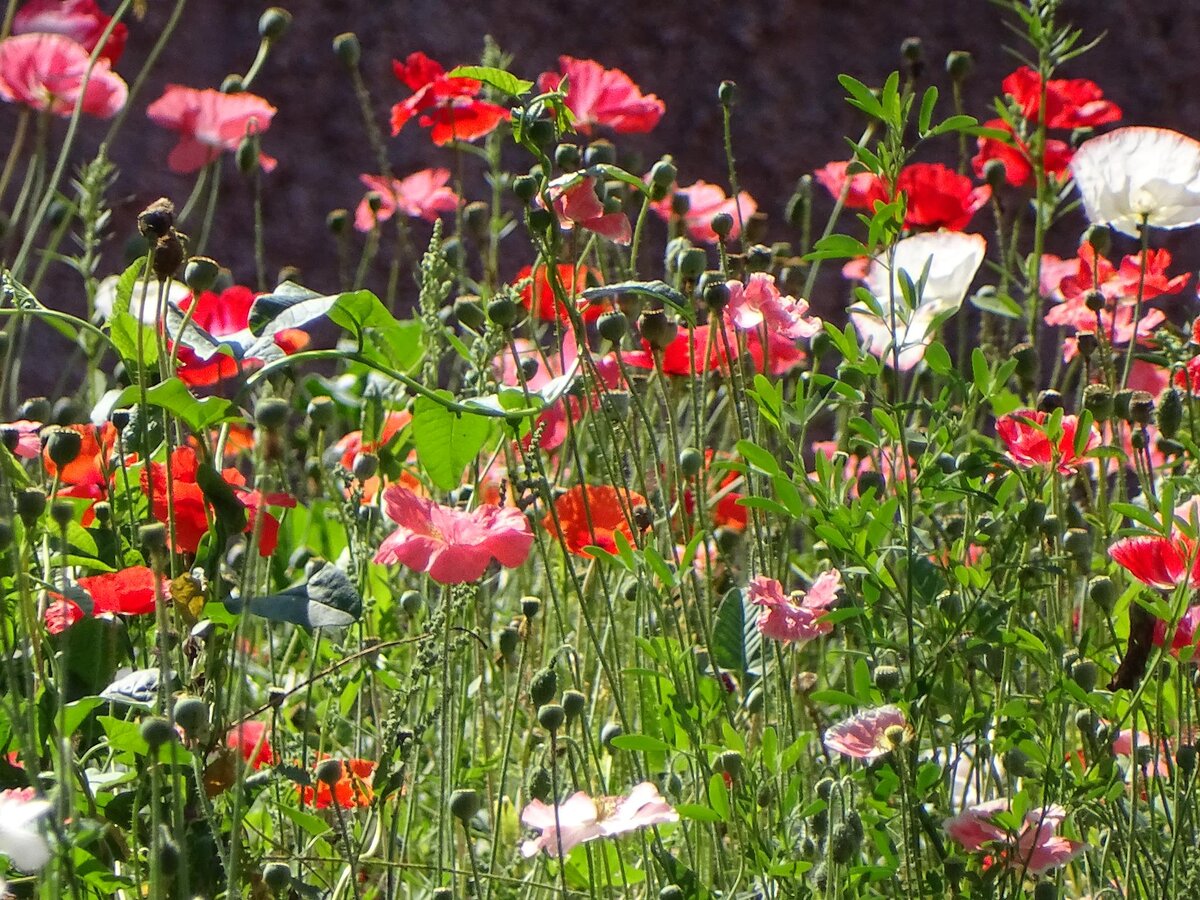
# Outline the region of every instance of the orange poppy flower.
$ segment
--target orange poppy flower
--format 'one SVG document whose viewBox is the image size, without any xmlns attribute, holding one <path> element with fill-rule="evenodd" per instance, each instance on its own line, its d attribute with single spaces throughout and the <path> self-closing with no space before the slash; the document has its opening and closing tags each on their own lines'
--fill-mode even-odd
<svg viewBox="0 0 1200 900">
<path fill-rule="evenodd" d="M 314 780 L 316 787 L 300 787 L 305 802 L 314 804 L 317 809 L 325 809 L 332 805 L 335 800 L 341 807 L 349 809 L 369 806 L 374 796 L 371 782 L 376 765 L 373 761 L 358 759 L 342 760 L 342 776 L 332 787 L 326 783 Z"/>
<path fill-rule="evenodd" d="M 632 544 L 634 526 L 629 517 L 635 507 L 647 505 L 646 499 L 636 492 L 618 489 L 608 485 L 577 485 L 556 500 L 555 510 L 560 528 L 559 537 L 567 551 L 588 558 L 592 556 L 582 549 L 589 545 L 598 546 L 610 552 L 616 552 L 615 534 L 620 531 Z M 542 524 L 550 531 L 555 531 L 555 516 L 548 514 Z"/>
</svg>

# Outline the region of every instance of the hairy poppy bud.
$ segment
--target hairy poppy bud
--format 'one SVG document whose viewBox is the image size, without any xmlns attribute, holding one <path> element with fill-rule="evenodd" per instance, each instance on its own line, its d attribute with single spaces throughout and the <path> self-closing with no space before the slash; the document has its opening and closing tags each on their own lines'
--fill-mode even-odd
<svg viewBox="0 0 1200 900">
<path fill-rule="evenodd" d="M 550 703 L 541 706 L 538 711 L 538 719 L 540 724 L 549 732 L 554 733 L 560 730 L 565 720 L 565 710 L 561 705 Z"/>
<path fill-rule="evenodd" d="M 659 894 L 659 900 L 684 900 L 685 896 L 684 891 L 677 885 L 673 884 L 669 884 L 660 889 Z"/>
<path fill-rule="evenodd" d="M 318 430 L 328 427 L 332 422 L 336 411 L 333 399 L 327 396 L 319 396 L 312 399 L 307 406 L 306 414 L 312 427 Z"/>
<path fill-rule="evenodd" d="M 338 35 L 333 39 L 332 48 L 339 61 L 348 68 L 353 68 L 358 66 L 361 56 L 361 45 L 356 35 L 352 32 L 346 32 Z"/>
<path fill-rule="evenodd" d="M 1167 388 L 1159 397 L 1156 420 L 1160 433 L 1167 438 L 1175 438 L 1182 423 L 1183 413 L 1183 400 L 1181 392 L 1174 388 Z"/>
<path fill-rule="evenodd" d="M 27 487 L 16 494 L 16 509 L 27 530 L 32 528 L 45 510 L 46 506 L 46 493 L 39 488 L 33 487 Z"/>
<path fill-rule="evenodd" d="M 579 717 L 584 713 L 586 706 L 586 698 L 584 694 L 576 690 L 568 690 L 563 692 L 562 699 L 562 707 L 569 721 Z"/>
<path fill-rule="evenodd" d="M 1107 256 L 1111 248 L 1111 230 L 1108 226 L 1096 224 L 1089 227 L 1085 233 L 1084 240 L 1091 245 L 1097 255 L 1102 256 Z"/>
<path fill-rule="evenodd" d="M 710 226 L 719 239 L 723 241 L 727 239 L 731 233 L 735 222 L 731 214 L 722 212 L 714 215 L 711 221 Z"/>
<path fill-rule="evenodd" d="M 210 718 L 208 705 L 199 697 L 185 696 L 176 700 L 173 710 L 173 715 L 175 722 L 193 737 L 208 726 Z"/>
<path fill-rule="evenodd" d="M 477 814 L 482 806 L 482 802 L 478 792 L 470 789 L 459 789 L 452 792 L 449 801 L 449 809 L 454 817 L 465 823 Z"/>
<path fill-rule="evenodd" d="M 557 139 L 557 132 L 554 122 L 546 118 L 534 118 L 525 122 L 524 132 L 531 143 L 540 148 L 547 148 Z"/>
<path fill-rule="evenodd" d="M 460 324 L 478 333 L 482 333 L 486 326 L 486 318 L 478 297 L 471 295 L 464 295 L 455 299 L 453 306 L 454 315 Z"/>
<path fill-rule="evenodd" d="M 1185 775 L 1189 775 L 1195 769 L 1197 753 L 1195 746 L 1188 744 L 1183 744 L 1176 750 L 1176 764 L 1180 771 Z"/>
<path fill-rule="evenodd" d="M 563 143 L 557 146 L 554 154 L 555 164 L 565 172 L 571 172 L 579 169 L 582 163 L 582 155 L 578 146 L 572 143 Z"/>
<path fill-rule="evenodd" d="M 860 841 L 845 822 L 840 822 L 834 826 L 830 835 L 830 852 L 833 860 L 840 865 L 844 865 L 850 862 L 858 852 L 860 847 Z"/>
<path fill-rule="evenodd" d="M 719 102 L 723 107 L 732 107 L 737 101 L 737 87 L 736 83 L 730 80 L 725 80 L 720 83 L 717 94 Z"/>
<path fill-rule="evenodd" d="M 682 192 L 677 192 L 672 195 L 671 204 L 671 212 L 674 216 L 681 217 L 685 216 L 690 210 L 690 197 L 686 194 Z"/>
<path fill-rule="evenodd" d="M 532 209 L 527 212 L 527 220 L 529 229 L 535 233 L 544 233 L 555 225 L 556 221 L 555 215 L 549 210 L 541 208 Z"/>
<path fill-rule="evenodd" d="M 986 183 L 995 191 L 1000 189 L 1005 183 L 1007 179 L 1007 172 L 1005 164 L 1001 159 L 995 158 L 989 160 L 984 164 L 983 171 L 983 177 Z"/>
<path fill-rule="evenodd" d="M 910 36 L 902 41 L 900 48 L 901 56 L 908 68 L 911 78 L 918 78 L 922 74 L 924 66 L 923 44 L 920 38 L 915 36 Z"/>
<path fill-rule="evenodd" d="M 731 293 L 727 284 L 722 281 L 713 281 L 705 286 L 703 294 L 704 303 L 710 311 L 719 313 L 729 304 Z"/>
<path fill-rule="evenodd" d="M 407 590 L 401 594 L 400 601 L 401 607 L 405 613 L 410 616 L 415 616 L 419 614 L 424 607 L 424 598 L 421 593 L 415 590 Z"/>
<path fill-rule="evenodd" d="M 157 553 L 166 550 L 167 528 L 161 523 L 152 523 L 140 527 L 138 532 L 139 542 L 149 553 Z"/>
<path fill-rule="evenodd" d="M 1106 575 L 1098 575 L 1089 580 L 1088 587 L 1088 599 L 1101 611 L 1111 611 L 1118 596 L 1117 588 L 1111 578 Z"/>
<path fill-rule="evenodd" d="M 602 315 L 597 321 L 597 330 L 602 337 L 614 344 L 620 343 L 628 331 L 628 321 L 625 315 L 619 311 L 613 311 Z"/>
<path fill-rule="evenodd" d="M 343 778 L 343 765 L 340 759 L 331 759 L 322 760 L 316 768 L 315 774 L 318 781 L 330 787 L 335 785 Z"/>
<path fill-rule="evenodd" d="M 1130 397 L 1128 421 L 1132 424 L 1144 427 L 1151 422 L 1154 410 L 1154 400 L 1147 391 L 1134 391 Z"/>
<path fill-rule="evenodd" d="M 812 176 L 806 174 L 800 178 L 795 191 L 789 199 L 785 207 L 785 219 L 789 225 L 795 228 L 801 227 L 806 219 L 811 205 L 812 191 Z"/>
<path fill-rule="evenodd" d="M 946 59 L 946 72 L 953 81 L 961 83 L 969 76 L 973 68 L 973 56 L 969 51 L 950 51 Z"/>
<path fill-rule="evenodd" d="M 1025 342 L 1012 347 L 1011 358 L 1016 361 L 1015 374 L 1024 383 L 1036 382 L 1040 366 L 1037 352 L 1032 344 Z"/>
<path fill-rule="evenodd" d="M 677 177 L 677 168 L 671 161 L 664 159 L 655 163 L 650 170 L 650 181 L 652 185 L 662 188 L 664 192 L 669 189 L 676 181 Z"/>
<path fill-rule="evenodd" d="M 646 310 L 639 318 L 639 330 L 643 339 L 655 350 L 665 350 L 676 338 L 678 331 L 678 325 L 669 319 L 664 310 Z"/>
<path fill-rule="evenodd" d="M 608 140 L 600 139 L 590 143 L 584 152 L 584 165 L 588 167 L 605 164 L 610 165 L 616 163 L 616 147 Z"/>
<path fill-rule="evenodd" d="M 340 235 L 346 232 L 350 219 L 349 212 L 343 208 L 339 208 L 331 211 L 327 214 L 326 221 L 326 226 L 331 233 L 335 235 Z"/>
<path fill-rule="evenodd" d="M 550 702 L 557 692 L 557 676 L 555 670 L 551 667 L 547 667 L 535 672 L 530 681 L 529 692 L 530 699 L 535 706 L 540 707 Z"/>
<path fill-rule="evenodd" d="M 1064 408 L 1064 400 L 1061 393 L 1052 389 L 1046 389 L 1039 393 L 1037 399 L 1037 411 L 1049 414 Z"/>
<path fill-rule="evenodd" d="M 156 716 L 151 716 L 142 720 L 140 727 L 140 734 L 142 738 L 152 750 L 156 749 L 175 739 L 178 735 L 167 719 Z"/>
<path fill-rule="evenodd" d="M 150 241 L 167 235 L 173 227 L 175 209 L 173 203 L 168 199 L 164 197 L 155 201 L 145 208 L 137 217 L 137 223 L 140 233 Z"/>
<path fill-rule="evenodd" d="M 863 497 L 870 491 L 874 490 L 874 496 L 878 499 L 882 497 L 886 489 L 886 480 L 882 474 L 873 470 L 867 470 L 860 473 L 856 482 L 856 491 L 859 497 Z"/>
<path fill-rule="evenodd" d="M 262 398 L 256 405 L 254 411 L 256 424 L 265 429 L 275 431 L 279 430 L 286 424 L 290 410 L 288 402 L 278 397 Z"/>
<path fill-rule="evenodd" d="M 279 7 L 270 7 L 261 15 L 258 25 L 260 37 L 268 41 L 274 41 L 280 38 L 288 29 L 292 21 L 292 14 L 286 10 Z"/>
</svg>

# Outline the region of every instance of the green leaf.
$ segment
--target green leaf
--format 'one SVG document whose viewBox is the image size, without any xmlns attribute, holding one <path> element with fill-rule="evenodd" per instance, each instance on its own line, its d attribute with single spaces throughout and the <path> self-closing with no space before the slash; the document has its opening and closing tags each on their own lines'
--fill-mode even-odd
<svg viewBox="0 0 1200 900">
<path fill-rule="evenodd" d="M 929 132 L 927 136 L 931 137 L 945 134 L 953 132 L 964 131 L 974 128 L 978 123 L 974 117 L 967 115 L 952 115 L 937 125 Z"/>
<path fill-rule="evenodd" d="M 637 752 L 672 752 L 675 748 L 666 742 L 648 735 L 634 734 L 620 735 L 612 739 L 611 744 L 621 750 Z"/>
<path fill-rule="evenodd" d="M 737 452 L 754 467 L 770 477 L 782 474 L 779 464 L 773 454 L 749 440 L 739 440 L 736 445 Z"/>
<path fill-rule="evenodd" d="M 156 336 L 152 328 L 139 322 L 133 315 L 126 311 L 117 309 L 113 314 L 109 322 L 109 335 L 118 353 L 127 364 L 139 365 L 144 369 L 153 366 L 157 361 L 157 345 Z M 138 347 L 138 336 L 141 331 L 141 353 L 139 358 Z"/>
<path fill-rule="evenodd" d="M 931 371 L 938 375 L 945 376 L 952 370 L 952 361 L 948 352 L 940 342 L 935 341 L 927 347 L 924 359 Z"/>
<path fill-rule="evenodd" d="M 509 72 L 499 68 L 473 65 L 466 65 L 457 67 L 448 73 L 447 77 L 472 79 L 486 84 L 496 89 L 513 96 L 518 96 L 523 94 L 533 87 L 534 82 L 521 79 Z"/>
<path fill-rule="evenodd" d="M 866 85 L 847 74 L 838 75 L 838 81 L 850 96 L 846 98 L 848 102 L 868 115 L 880 119 L 884 118 L 883 108 L 874 94 Z"/>
<path fill-rule="evenodd" d="M 621 182 L 648 196 L 650 190 L 648 185 L 639 177 L 615 165 L 604 163 L 594 167 L 610 179 Z"/>
<path fill-rule="evenodd" d="M 200 434 L 213 425 L 236 419 L 236 415 L 232 413 L 232 402 L 218 397 L 208 397 L 201 400 L 192 395 L 186 384 L 177 377 L 173 377 L 148 389 L 146 396 L 147 402 L 164 409 L 178 418 L 194 432 Z M 121 406 L 131 405 L 141 400 L 137 386 L 131 386 L 123 391 L 116 405 Z"/>
<path fill-rule="evenodd" d="M 746 656 L 744 640 L 745 626 L 745 613 L 741 591 L 735 588 L 728 591 L 720 603 L 713 625 L 712 644 L 708 649 L 713 664 L 721 668 L 742 672 L 746 667 Z"/>
<path fill-rule="evenodd" d="M 980 310 L 1007 318 L 1020 319 L 1022 315 L 1022 310 L 1015 300 L 1009 296 L 998 292 L 981 290 L 970 297 L 971 304 Z"/>
<path fill-rule="evenodd" d="M 828 259 L 859 258 L 869 255 L 868 248 L 860 241 L 848 235 L 838 234 L 832 234 L 818 240 L 814 246 L 814 250 L 804 257 L 804 261 L 812 261 Z"/>
<path fill-rule="evenodd" d="M 918 134 L 923 136 L 928 131 L 930 124 L 934 107 L 938 98 L 938 89 L 931 85 L 926 90 L 922 98 L 918 119 Z"/>
<path fill-rule="evenodd" d="M 691 306 L 683 294 L 664 282 L 658 280 L 646 282 L 629 281 L 588 288 L 582 292 L 581 297 L 590 302 L 617 297 L 623 294 L 632 294 L 651 297 L 664 305 L 672 307 L 691 321 L 693 317 Z"/>
<path fill-rule="evenodd" d="M 412 431 L 418 459 L 435 485 L 442 490 L 449 491 L 460 486 L 464 468 L 474 461 L 491 434 L 493 425 L 490 420 L 481 416 L 453 413 L 435 401 L 425 397 L 418 397 L 413 406 Z M 454 398 L 449 391 L 439 390 L 438 394 L 453 402 Z"/>
<path fill-rule="evenodd" d="M 142 278 L 146 262 L 146 257 L 142 256 L 137 259 L 122 273 L 117 282 L 113 307 L 114 312 L 122 312 L 133 313 L 131 308 L 133 293 L 138 282 Z M 146 303 L 152 305 L 153 299 L 147 290 Z"/>
<path fill-rule="evenodd" d="M 723 817 L 714 810 L 709 807 L 698 804 L 679 804 L 675 808 L 681 818 L 687 819 L 704 823 L 715 823 L 723 821 Z"/>
<path fill-rule="evenodd" d="M 246 607 L 250 613 L 272 621 L 294 624 L 307 628 L 343 627 L 357 621 L 362 611 L 362 600 L 357 590 L 346 574 L 335 565 L 327 563 L 303 584 L 288 589 L 278 594 L 252 597 Z M 227 601 L 227 605 L 236 612 L 239 605 Z"/>
</svg>

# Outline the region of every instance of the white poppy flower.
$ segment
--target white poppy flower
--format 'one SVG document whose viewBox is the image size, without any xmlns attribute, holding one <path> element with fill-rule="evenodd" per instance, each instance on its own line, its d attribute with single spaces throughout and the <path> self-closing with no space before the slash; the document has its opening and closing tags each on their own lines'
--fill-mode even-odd
<svg viewBox="0 0 1200 900">
<path fill-rule="evenodd" d="M 50 812 L 52 807 L 48 801 L 37 799 L 31 790 L 0 790 L 0 850 L 19 871 L 34 872 L 40 870 L 51 858 L 50 847 L 39 826 L 39 820 Z"/>
<path fill-rule="evenodd" d="M 926 348 L 933 338 L 935 322 L 945 314 L 959 310 L 986 252 L 986 242 L 983 236 L 943 230 L 918 234 L 901 240 L 894 246 L 894 258 L 885 254 L 873 260 L 865 278 L 865 285 L 885 312 L 882 318 L 860 304 L 849 309 L 850 317 L 869 351 L 890 366 L 894 362 L 891 305 L 895 297 L 895 335 L 899 349 L 899 369 L 907 372 L 922 360 Z M 899 273 L 903 271 L 918 289 L 928 264 L 928 273 L 914 308 L 910 308 L 903 295 Z M 889 262 L 895 267 L 889 272 Z"/>
<path fill-rule="evenodd" d="M 145 324 L 152 325 L 157 322 L 160 281 L 152 277 L 146 289 L 144 304 L 142 300 L 144 283 L 140 278 L 134 287 L 129 310 L 136 318 L 141 312 L 141 321 Z M 104 278 L 99 282 L 94 300 L 94 306 L 98 314 L 106 321 L 112 317 L 116 301 L 119 276 L 114 275 Z M 190 289 L 182 282 L 171 280 L 168 285 L 167 300 L 177 306 L 191 294 Z"/>
<path fill-rule="evenodd" d="M 1130 236 L 1138 236 L 1138 227 L 1144 218 L 1150 226 L 1165 228 L 1184 228 L 1200 223 L 1200 142 L 1174 131 L 1150 127 L 1124 127 L 1084 142 L 1075 153 L 1070 166 L 1088 217 L 1093 224 L 1106 224 Z"/>
</svg>

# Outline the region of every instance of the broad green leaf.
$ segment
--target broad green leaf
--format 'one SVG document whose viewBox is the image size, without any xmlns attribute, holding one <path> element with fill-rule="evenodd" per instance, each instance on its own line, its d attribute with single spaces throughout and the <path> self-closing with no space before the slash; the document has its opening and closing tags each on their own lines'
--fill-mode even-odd
<svg viewBox="0 0 1200 900">
<path fill-rule="evenodd" d="M 278 594 L 252 597 L 246 607 L 250 613 L 272 621 L 290 623 L 307 628 L 342 627 L 353 623 L 361 616 L 362 604 L 360 595 L 346 574 L 335 565 L 327 563 L 310 577 L 306 583 L 288 589 Z M 236 609 L 233 603 L 226 602 L 231 609 Z"/>
<path fill-rule="evenodd" d="M 999 292 L 982 290 L 971 296 L 970 301 L 973 306 L 983 311 L 992 313 L 1007 318 L 1020 319 L 1023 315 L 1020 306 L 1010 297 Z"/>
<path fill-rule="evenodd" d="M 741 591 L 735 588 L 728 591 L 720 603 L 713 625 L 712 644 L 709 648 L 710 658 L 715 666 L 740 672 L 746 671 L 746 656 L 744 640 L 745 628 L 745 613 Z"/>
<path fill-rule="evenodd" d="M 523 94 L 533 87 L 533 82 L 521 79 L 509 72 L 500 68 L 474 65 L 466 65 L 457 67 L 448 73 L 448 77 L 472 79 L 486 84 L 512 96 L 518 96 Z"/>
<path fill-rule="evenodd" d="M 230 401 L 219 397 L 208 397 L 201 400 L 192 395 L 185 383 L 177 377 L 172 377 L 148 389 L 146 396 L 147 402 L 164 409 L 176 416 L 194 432 L 202 433 L 211 426 L 235 419 Z M 115 403 L 116 407 L 129 406 L 139 402 L 141 397 L 138 387 L 134 385 L 125 389 Z"/>
<path fill-rule="evenodd" d="M 464 468 L 475 460 L 491 434 L 494 425 L 488 418 L 451 412 L 435 401 L 426 397 L 418 397 L 413 406 L 412 431 L 418 459 L 435 485 L 442 490 L 449 491 L 460 486 Z M 454 398 L 449 391 L 437 391 L 451 402 Z"/>
<path fill-rule="evenodd" d="M 749 440 L 739 440 L 736 445 L 737 451 L 753 466 L 769 476 L 774 476 L 782 474 L 779 464 L 773 454 Z"/>
<path fill-rule="evenodd" d="M 119 354 L 127 364 L 140 364 L 143 369 L 154 366 L 158 359 L 156 335 L 151 327 L 140 323 L 133 315 L 126 311 L 118 309 L 113 314 L 109 323 L 109 331 L 110 337 Z M 141 334 L 141 354 L 139 355 L 139 330 Z"/>
</svg>

